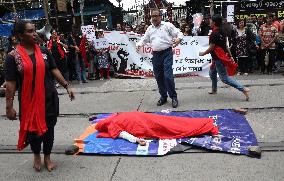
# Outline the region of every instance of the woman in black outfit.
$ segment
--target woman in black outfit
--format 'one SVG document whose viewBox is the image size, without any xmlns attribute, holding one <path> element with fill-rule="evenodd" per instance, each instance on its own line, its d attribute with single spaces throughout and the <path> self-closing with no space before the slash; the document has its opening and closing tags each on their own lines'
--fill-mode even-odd
<svg viewBox="0 0 284 181">
<path fill-rule="evenodd" d="M 72 101 L 74 98 L 74 93 L 70 88 L 68 82 L 65 80 L 56 66 L 55 61 L 50 52 L 45 48 L 37 46 L 36 39 L 37 34 L 34 26 L 31 22 L 25 21 L 19 21 L 15 26 L 15 33 L 20 43 L 15 49 L 8 54 L 5 63 L 6 93 L 6 116 L 11 120 L 16 120 L 16 112 L 13 106 L 13 102 L 16 89 L 18 89 L 20 127 L 18 144 L 17 149 L 22 151 L 29 143 L 34 154 L 34 164 L 33 166 L 36 171 L 41 171 L 41 158 L 40 154 L 41 148 L 41 143 L 43 143 L 44 163 L 49 172 L 51 171 L 57 166 L 51 161 L 50 156 L 53 145 L 54 137 L 54 127 L 57 121 L 57 117 L 59 113 L 59 100 L 57 91 L 54 85 L 53 77 L 66 89 Z"/>
</svg>

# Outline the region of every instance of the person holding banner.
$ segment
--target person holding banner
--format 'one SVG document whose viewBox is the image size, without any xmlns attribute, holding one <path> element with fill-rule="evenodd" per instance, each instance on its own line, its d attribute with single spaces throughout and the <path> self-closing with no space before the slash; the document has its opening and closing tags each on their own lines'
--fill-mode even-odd
<svg viewBox="0 0 284 181">
<path fill-rule="evenodd" d="M 235 80 L 229 77 L 229 75 L 233 75 L 235 73 L 237 66 L 233 60 L 232 57 L 231 53 L 228 47 L 227 46 L 227 37 L 225 34 L 224 30 L 222 28 L 222 16 L 221 16 L 217 14 L 212 16 L 211 20 L 211 24 L 212 32 L 210 35 L 209 40 L 209 47 L 206 51 L 202 52 L 199 52 L 199 56 L 203 56 L 207 54 L 211 53 L 212 59 L 212 64 L 210 68 L 209 74 L 212 81 L 212 91 L 208 93 L 211 94 L 216 94 L 217 92 L 217 72 L 222 82 L 235 88 L 240 91 L 245 95 L 246 99 L 246 101 L 249 101 L 249 89 L 245 88 L 245 87 Z"/>
<path fill-rule="evenodd" d="M 152 54 L 153 54 L 152 61 L 153 65 L 153 69 L 158 86 L 160 95 L 161 96 L 158 102 L 157 101 L 157 106 L 161 106 L 167 102 L 168 95 L 172 100 L 172 107 L 174 108 L 178 107 L 178 103 L 177 94 L 175 90 L 175 85 L 172 66 L 173 64 L 173 53 L 172 48 L 174 48 L 181 42 L 183 38 L 183 34 L 171 23 L 162 21 L 162 13 L 159 9 L 155 9 L 151 11 L 151 16 L 152 24 L 147 29 L 144 35 L 141 39 L 136 45 L 137 53 L 141 48 L 141 47 L 147 43 L 149 43 L 153 51 Z"/>
</svg>

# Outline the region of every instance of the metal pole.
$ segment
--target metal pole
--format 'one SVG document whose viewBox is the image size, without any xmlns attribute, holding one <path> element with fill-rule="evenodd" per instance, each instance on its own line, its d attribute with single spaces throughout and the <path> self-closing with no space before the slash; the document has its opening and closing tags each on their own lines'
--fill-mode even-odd
<svg viewBox="0 0 284 181">
<path fill-rule="evenodd" d="M 46 24 L 50 24 L 48 14 L 48 0 L 43 0 L 44 12 L 45 12 Z"/>
<path fill-rule="evenodd" d="M 54 0 L 54 6 L 55 14 L 56 22 L 56 26 L 57 32 L 59 30 L 59 26 L 58 17 L 58 11 L 57 0 Z"/>
<path fill-rule="evenodd" d="M 15 1 L 14 0 L 12 1 L 13 5 L 13 11 L 14 15 L 15 23 L 17 23 L 18 19 L 17 13 L 15 5 Z"/>
<path fill-rule="evenodd" d="M 74 10 L 74 2 L 73 4 L 74 0 L 71 0 L 72 14 L 73 25 L 75 25 L 75 21 Z"/>
<path fill-rule="evenodd" d="M 222 11 L 223 6 L 222 8 L 222 0 L 221 2 L 221 13 L 220 13 L 222 17 L 223 12 Z"/>
<path fill-rule="evenodd" d="M 80 0 L 79 3 L 80 1 L 80 9 L 81 21 L 81 25 L 84 26 L 84 18 L 83 14 L 84 4 L 84 0 Z"/>
</svg>

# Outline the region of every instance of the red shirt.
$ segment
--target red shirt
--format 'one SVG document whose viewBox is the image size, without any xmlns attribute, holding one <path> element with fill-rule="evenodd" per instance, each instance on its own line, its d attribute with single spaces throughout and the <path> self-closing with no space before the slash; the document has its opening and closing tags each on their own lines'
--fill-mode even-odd
<svg viewBox="0 0 284 181">
<path fill-rule="evenodd" d="M 263 43 L 261 45 L 261 49 L 262 49 L 266 48 L 264 46 L 265 44 L 269 44 L 274 38 L 278 36 L 278 29 L 273 25 L 272 25 L 265 24 L 261 26 L 259 34 L 260 34 L 261 39 Z M 275 49 L 276 46 L 275 41 L 274 42 L 270 44 L 268 48 L 271 49 Z"/>
</svg>

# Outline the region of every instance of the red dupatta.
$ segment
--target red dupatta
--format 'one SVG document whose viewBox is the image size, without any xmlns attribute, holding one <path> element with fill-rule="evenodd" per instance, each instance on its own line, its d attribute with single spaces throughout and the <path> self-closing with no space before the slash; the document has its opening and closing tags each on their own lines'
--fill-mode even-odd
<svg viewBox="0 0 284 181">
<path fill-rule="evenodd" d="M 60 56 L 62 60 L 65 56 L 65 53 L 63 49 L 59 43 L 57 42 L 60 41 L 58 36 L 56 42 L 58 49 L 58 51 L 60 55 Z M 51 50 L 53 42 L 52 39 L 48 42 L 48 49 Z"/>
<path fill-rule="evenodd" d="M 228 75 L 231 76 L 235 75 L 237 70 L 238 64 L 235 62 L 234 61 L 224 49 L 219 46 L 216 46 L 215 44 L 214 50 L 213 50 L 215 54 L 218 58 L 220 60 L 221 60 L 225 67 L 226 67 Z M 214 67 L 215 66 L 215 62 L 213 61 L 212 60 L 212 65 L 210 66 Z M 219 30 L 218 28 L 214 28 L 213 31 L 214 32 L 218 31 Z M 211 34 L 209 38 L 210 40 L 211 36 Z"/>
<path fill-rule="evenodd" d="M 26 51 L 24 47 L 19 44 L 16 48 L 21 58 L 23 66 L 23 79 L 21 95 L 21 109 L 20 126 L 18 144 L 17 149 L 20 150 L 24 149 L 28 144 L 26 141 L 26 137 L 28 132 L 34 132 L 40 136 L 44 134 L 47 130 L 45 118 L 45 88 L 44 84 L 45 70 L 45 63 L 40 49 L 38 45 L 35 45 L 35 49 L 36 69 L 34 70 L 32 61 Z M 35 71 L 34 89 L 33 86 L 33 79 L 34 71 Z"/>
</svg>

